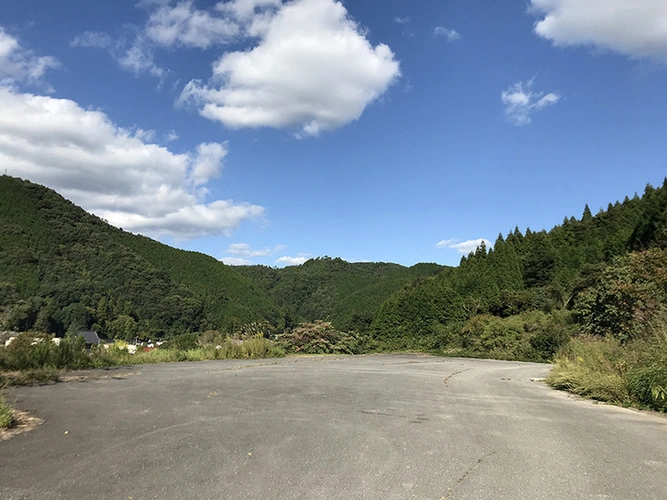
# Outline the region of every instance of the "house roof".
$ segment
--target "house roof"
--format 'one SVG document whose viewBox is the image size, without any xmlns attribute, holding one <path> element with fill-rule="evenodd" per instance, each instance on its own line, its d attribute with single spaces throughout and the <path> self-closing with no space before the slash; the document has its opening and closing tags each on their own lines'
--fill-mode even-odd
<svg viewBox="0 0 667 500">
<path fill-rule="evenodd" d="M 101 343 L 101 339 L 99 337 L 97 332 L 92 330 L 82 330 L 78 332 L 78 335 L 83 337 L 87 345 L 88 344 L 95 344 L 97 345 Z"/>
</svg>

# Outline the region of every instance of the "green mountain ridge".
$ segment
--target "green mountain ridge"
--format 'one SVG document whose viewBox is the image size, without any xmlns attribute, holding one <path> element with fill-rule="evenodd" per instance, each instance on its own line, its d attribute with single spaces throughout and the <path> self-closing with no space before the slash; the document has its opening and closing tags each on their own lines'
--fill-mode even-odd
<svg viewBox="0 0 667 500">
<path fill-rule="evenodd" d="M 239 272 L 261 284 L 271 295 L 282 310 L 288 326 L 294 326 L 295 321 L 330 320 L 338 330 L 367 329 L 380 306 L 390 295 L 415 279 L 434 276 L 445 268 L 437 264 L 417 264 L 408 268 L 394 263 L 350 263 L 338 258 L 323 257 L 309 260 L 300 266 L 293 266 L 280 269 L 263 266 L 242 266 L 237 268 Z"/>
<path fill-rule="evenodd" d="M 12 177 L 2 176 L 0 182 L 0 317 L 5 328 L 19 331 L 38 330 L 61 335 L 72 329 L 93 327 L 110 337 L 130 338 L 134 336 L 161 337 L 211 329 L 232 333 L 244 325 L 254 322 L 264 322 L 279 330 L 302 322 L 326 318 L 342 328 L 350 328 L 360 321 L 367 326 L 384 300 L 415 277 L 436 275 L 443 267 L 435 264 L 421 264 L 408 268 L 396 264 L 374 263 L 348 263 L 339 259 L 314 259 L 302 265 L 280 269 L 261 266 L 231 267 L 207 255 L 173 248 L 146 237 L 129 233 L 111 226 L 80 208 L 48 188 Z M 348 298 L 359 294 L 365 288 L 364 301 Z"/>
<path fill-rule="evenodd" d="M 71 328 L 95 327 L 108 335 L 127 337 L 141 333 L 152 336 L 163 336 L 214 327 L 224 328 L 233 324 L 277 317 L 277 311 L 270 298 L 253 282 L 210 256 L 174 249 L 144 237 L 124 232 L 87 213 L 50 189 L 4 175 L 0 179 L 0 305 L 6 306 L 8 328 L 21 330 L 34 329 L 60 334 Z"/>
</svg>

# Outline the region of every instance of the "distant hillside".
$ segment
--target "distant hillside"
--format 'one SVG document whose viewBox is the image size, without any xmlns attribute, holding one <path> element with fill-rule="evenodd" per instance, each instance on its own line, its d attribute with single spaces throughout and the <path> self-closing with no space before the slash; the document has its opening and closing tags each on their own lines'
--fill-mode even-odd
<svg viewBox="0 0 667 500">
<path fill-rule="evenodd" d="M 211 328 L 229 328 L 260 319 L 277 320 L 277 308 L 264 291 L 249 279 L 209 256 L 174 249 L 149 239 L 124 232 L 87 213 L 50 189 L 3 175 L 0 179 L 0 304 L 5 311 L 6 328 L 21 330 L 35 329 L 61 334 L 69 329 L 94 327 L 108 335 L 128 337 L 141 333 L 150 336 L 161 336 Z"/>
<path fill-rule="evenodd" d="M 418 264 L 409 268 L 397 264 L 385 263 L 350 263 L 338 258 L 323 257 L 309 260 L 300 266 L 293 266 L 279 269 L 262 266 L 243 266 L 237 268 L 239 272 L 259 283 L 265 288 L 282 310 L 288 326 L 300 321 L 312 321 L 318 319 L 332 321 L 335 327 L 341 330 L 367 330 L 381 304 L 393 293 L 417 278 L 434 276 L 445 268 L 437 264 Z"/>
</svg>

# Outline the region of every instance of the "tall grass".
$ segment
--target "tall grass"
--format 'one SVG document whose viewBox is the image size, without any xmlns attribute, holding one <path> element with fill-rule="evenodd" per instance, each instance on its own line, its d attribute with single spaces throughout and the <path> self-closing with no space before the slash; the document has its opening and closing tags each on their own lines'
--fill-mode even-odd
<svg viewBox="0 0 667 500">
<path fill-rule="evenodd" d="M 8 428 L 11 427 L 14 422 L 13 409 L 6 401 L 4 394 L 0 391 L 0 429 Z"/>
<path fill-rule="evenodd" d="M 87 352 L 82 338 L 65 338 L 57 345 L 44 335 L 28 333 L 19 335 L 9 347 L 0 347 L 0 383 L 12 385 L 57 381 L 59 370 L 88 369 L 124 365 L 149 364 L 172 362 L 232 359 L 269 358 L 285 356 L 285 351 L 270 340 L 257 336 L 242 341 L 218 338 L 215 342 L 180 350 L 172 342 L 172 347 L 141 351 L 131 355 L 126 348 L 95 346 Z"/>
<path fill-rule="evenodd" d="M 554 369 L 546 381 L 554 388 L 566 390 L 585 397 L 610 403 L 648 408 L 663 412 L 667 411 L 667 336 L 663 334 L 650 339 L 637 341 L 623 345 L 614 339 L 582 336 L 571 340 L 557 355 Z"/>
</svg>

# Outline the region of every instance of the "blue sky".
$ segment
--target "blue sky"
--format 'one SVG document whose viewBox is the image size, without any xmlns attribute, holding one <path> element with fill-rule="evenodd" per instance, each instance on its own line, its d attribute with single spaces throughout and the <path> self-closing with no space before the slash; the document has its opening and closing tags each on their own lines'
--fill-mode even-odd
<svg viewBox="0 0 667 500">
<path fill-rule="evenodd" d="M 45 184 L 113 224 L 182 248 L 201 251 L 231 264 L 292 265 L 317 256 L 338 256 L 350 261 L 431 262 L 453 265 L 482 239 L 492 240 L 514 228 L 549 229 L 571 215 L 580 216 L 587 202 L 593 211 L 664 180 L 667 150 L 667 3 L 662 0 L 417 0 L 236 0 L 28 1 L 0 0 L 0 167 L 9 174 Z"/>
</svg>

